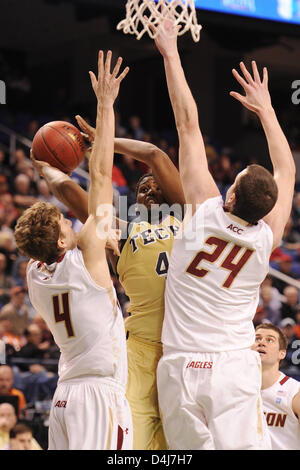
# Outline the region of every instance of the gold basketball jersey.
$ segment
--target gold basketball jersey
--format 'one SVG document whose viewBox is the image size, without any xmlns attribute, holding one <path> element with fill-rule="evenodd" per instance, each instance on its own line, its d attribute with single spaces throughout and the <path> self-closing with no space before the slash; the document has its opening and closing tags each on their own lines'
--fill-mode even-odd
<svg viewBox="0 0 300 470">
<path fill-rule="evenodd" d="M 151 224 L 145 221 L 133 223 L 129 236 L 124 246 L 118 261 L 117 270 L 121 282 L 130 301 L 130 305 L 129 310 L 130 316 L 126 318 L 125 323 L 126 328 L 129 333 L 144 339 L 156 342 L 161 342 L 161 334 L 164 311 L 164 296 L 165 284 L 169 263 L 169 258 L 173 244 L 174 238 L 180 227 L 180 222 L 174 216 L 167 216 L 158 224 Z"/>
</svg>

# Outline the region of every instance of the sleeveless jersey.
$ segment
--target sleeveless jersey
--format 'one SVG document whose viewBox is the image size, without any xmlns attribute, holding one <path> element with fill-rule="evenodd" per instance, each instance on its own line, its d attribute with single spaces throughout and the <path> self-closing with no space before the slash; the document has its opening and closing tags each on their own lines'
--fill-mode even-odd
<svg viewBox="0 0 300 470">
<path fill-rule="evenodd" d="M 173 244 L 174 236 L 180 227 L 180 223 L 174 216 L 167 216 L 158 224 L 151 224 L 145 221 L 137 223 L 133 223 L 129 236 L 121 252 L 117 266 L 117 271 L 121 282 L 130 301 L 130 306 L 129 308 L 130 316 L 126 318 L 125 323 L 126 328 L 130 333 L 147 340 L 155 342 L 161 342 L 161 334 L 164 311 L 164 298 L 165 282 L 167 274 L 169 262 L 169 258 Z"/>
<path fill-rule="evenodd" d="M 37 261 L 30 264 L 27 271 L 28 286 L 30 299 L 35 309 L 46 321 L 61 352 L 58 371 L 59 377 L 59 382 L 72 378 L 88 375 L 102 376 L 125 388 L 127 379 L 127 365 L 126 342 L 124 323 L 121 311 L 119 307 L 113 285 L 111 289 L 102 288 L 93 281 L 85 266 L 81 251 L 77 248 L 67 251 L 62 260 L 49 266 Z"/>
<path fill-rule="evenodd" d="M 294 396 L 300 391 L 300 382 L 281 373 L 279 379 L 269 388 L 261 390 L 261 392 L 263 403 L 263 410 L 265 414 L 272 445 L 272 450 L 300 450 L 300 424 L 298 419 L 292 409 L 292 403 Z"/>
<path fill-rule="evenodd" d="M 263 220 L 256 225 L 245 226 L 233 221 L 224 210 L 222 196 L 206 200 L 201 204 L 194 215 L 175 239 L 171 255 L 165 294 L 165 317 L 162 335 L 164 350 L 170 350 L 194 352 L 219 352 L 252 347 L 255 338 L 252 320 L 257 308 L 259 297 L 259 287 L 269 271 L 269 259 L 272 248 L 273 236 L 271 229 Z"/>
</svg>

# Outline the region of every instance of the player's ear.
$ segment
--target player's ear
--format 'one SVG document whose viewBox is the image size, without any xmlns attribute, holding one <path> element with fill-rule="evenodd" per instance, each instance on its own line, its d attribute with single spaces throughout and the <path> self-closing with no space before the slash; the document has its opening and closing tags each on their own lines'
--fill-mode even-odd
<svg viewBox="0 0 300 470">
<path fill-rule="evenodd" d="M 66 247 L 66 243 L 64 239 L 63 238 L 59 238 L 57 242 L 57 245 L 59 249 L 65 249 Z"/>
<path fill-rule="evenodd" d="M 284 359 L 286 355 L 286 350 L 280 350 L 279 353 L 279 359 L 280 361 Z"/>
<path fill-rule="evenodd" d="M 236 195 L 233 191 L 232 193 L 226 202 L 226 207 L 230 210 L 232 210 L 236 202 Z"/>
</svg>

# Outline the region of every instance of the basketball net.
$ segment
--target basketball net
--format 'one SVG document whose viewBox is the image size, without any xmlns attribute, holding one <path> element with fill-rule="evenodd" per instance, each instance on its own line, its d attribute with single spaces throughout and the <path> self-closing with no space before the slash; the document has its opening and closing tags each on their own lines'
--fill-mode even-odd
<svg viewBox="0 0 300 470">
<path fill-rule="evenodd" d="M 156 2 L 153 0 L 127 0 L 126 7 L 126 18 L 117 25 L 118 30 L 122 29 L 125 34 L 135 34 L 138 40 L 142 37 L 146 31 L 153 40 L 162 28 L 167 36 L 167 33 L 163 25 L 163 20 L 166 16 L 174 18 L 174 22 L 175 26 L 182 26 L 177 35 L 182 35 L 190 30 L 194 41 L 198 42 L 200 38 L 200 31 L 203 27 L 197 23 L 197 17 L 195 7 L 194 0 L 159 0 Z M 154 25 L 159 27 L 156 34 L 151 31 L 148 21 Z M 147 15 L 147 20 L 143 17 Z"/>
</svg>

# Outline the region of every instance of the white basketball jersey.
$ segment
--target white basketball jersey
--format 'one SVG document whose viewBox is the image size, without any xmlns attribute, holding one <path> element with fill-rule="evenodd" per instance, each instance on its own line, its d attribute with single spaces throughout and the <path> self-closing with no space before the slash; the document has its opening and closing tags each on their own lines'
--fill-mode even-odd
<svg viewBox="0 0 300 470">
<path fill-rule="evenodd" d="M 104 376 L 125 388 L 127 377 L 127 358 L 124 322 L 113 285 L 111 290 L 98 286 L 92 279 L 84 264 L 83 256 L 79 248 L 65 252 L 65 257 L 49 266 L 37 261 L 30 264 L 27 271 L 28 287 L 30 299 L 35 309 L 46 321 L 61 352 L 58 371 L 59 375 L 59 382 L 72 378 L 88 375 Z"/>
<path fill-rule="evenodd" d="M 281 373 L 279 379 L 270 387 L 261 391 L 263 403 L 263 410 L 265 414 L 272 445 L 272 450 L 300 450 L 300 424 L 298 419 L 292 409 L 292 403 L 294 396 L 300 391 L 300 382 Z"/>
<path fill-rule="evenodd" d="M 218 352 L 252 347 L 255 338 L 252 320 L 257 308 L 259 297 L 259 286 L 268 273 L 270 253 L 272 249 L 273 235 L 269 226 L 262 221 L 255 225 L 245 226 L 233 221 L 224 210 L 221 196 L 204 201 L 181 232 L 176 236 L 171 254 L 165 293 L 165 315 L 162 336 L 164 351 L 170 350 L 194 352 Z"/>
</svg>

